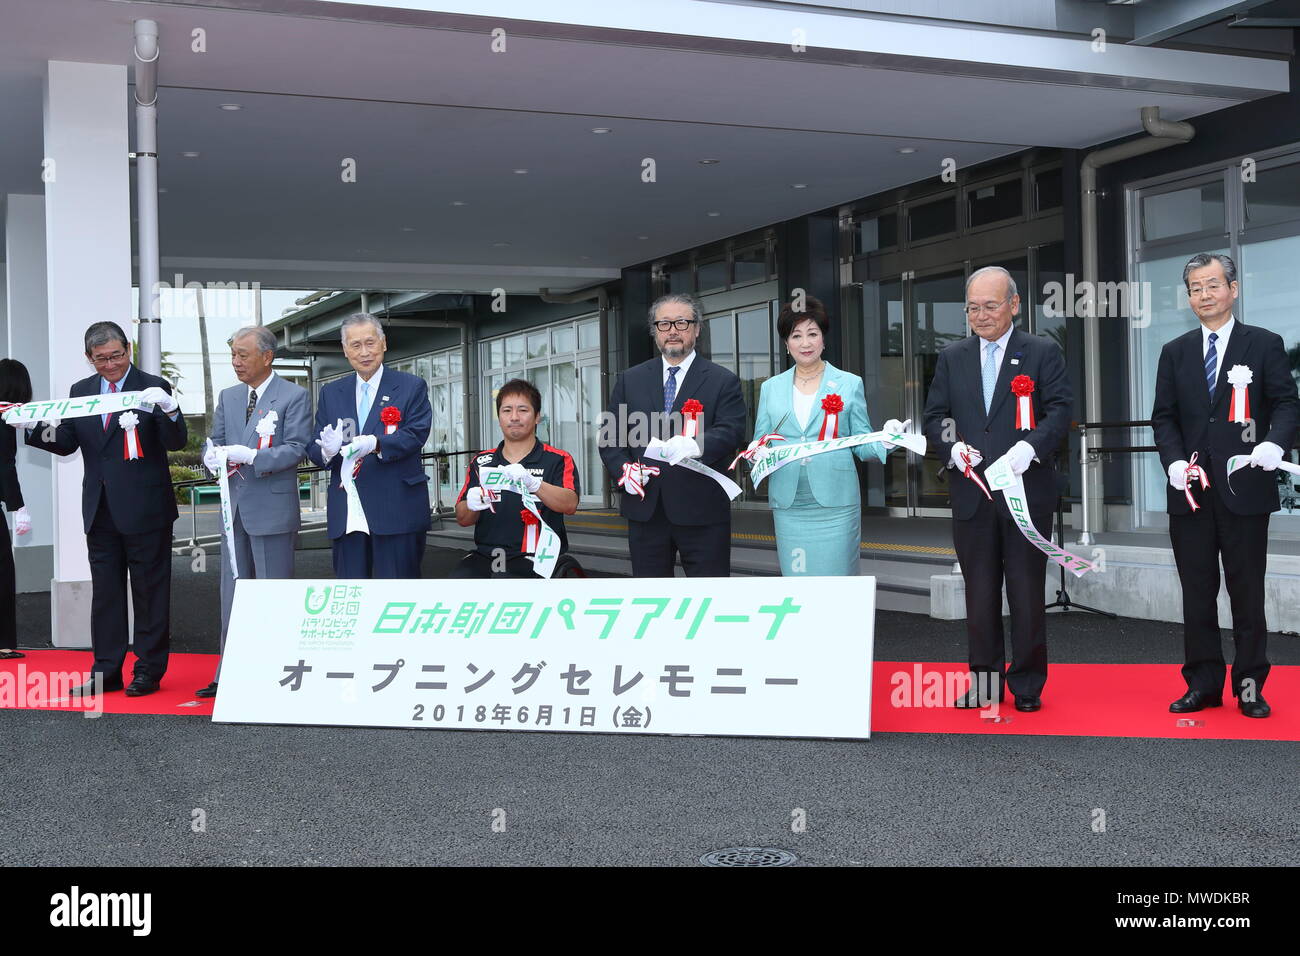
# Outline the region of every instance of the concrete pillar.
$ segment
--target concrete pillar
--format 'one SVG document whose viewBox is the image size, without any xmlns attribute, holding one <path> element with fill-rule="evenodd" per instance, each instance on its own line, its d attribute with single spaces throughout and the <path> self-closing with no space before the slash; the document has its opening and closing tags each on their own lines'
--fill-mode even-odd
<svg viewBox="0 0 1300 956">
<path fill-rule="evenodd" d="M 42 196 L 11 194 L 6 199 L 4 227 L 6 270 L 3 290 L 8 318 L 4 346 L 6 355 L 24 363 L 32 379 L 33 398 L 52 398 L 46 294 L 46 253 L 44 200 Z M 24 500 L 34 524 L 30 534 L 14 538 L 17 592 L 48 592 L 53 574 L 54 530 L 53 484 L 55 457 L 41 450 L 26 448 L 19 437 L 17 467 Z"/>
<path fill-rule="evenodd" d="M 128 329 L 132 308 L 127 72 L 126 66 L 49 61 L 45 83 L 44 118 L 46 263 L 49 367 L 53 394 L 66 396 L 72 383 L 94 372 L 82 349 L 85 328 L 95 321 L 114 320 Z M 54 577 L 51 590 L 53 639 L 56 647 L 89 646 L 90 581 L 81 508 L 82 467 L 79 454 L 54 463 Z"/>
</svg>

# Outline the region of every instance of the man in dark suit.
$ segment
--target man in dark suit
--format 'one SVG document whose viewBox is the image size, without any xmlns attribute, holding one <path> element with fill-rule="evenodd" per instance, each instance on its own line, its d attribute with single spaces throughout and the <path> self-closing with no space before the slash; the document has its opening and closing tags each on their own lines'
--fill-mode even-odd
<svg viewBox="0 0 1300 956">
<path fill-rule="evenodd" d="M 334 571 L 339 578 L 419 578 L 427 531 L 431 527 L 428 479 L 419 457 L 431 430 L 432 414 L 427 384 L 418 377 L 383 366 L 386 338 L 377 318 L 362 312 L 347 317 L 342 324 L 343 346 L 354 373 L 320 388 L 314 428 L 320 437 L 308 447 L 308 456 L 317 464 L 331 468 L 327 502 L 327 533 L 332 542 Z M 348 497 L 341 483 L 341 467 L 345 459 L 355 471 L 355 488 L 363 515 L 350 513 Z"/>
<path fill-rule="evenodd" d="M 1048 531 L 1058 492 L 1053 458 L 1070 425 L 1072 395 L 1062 352 L 1052 341 L 1012 328 L 1020 303 L 1013 277 L 1001 267 L 987 267 L 973 272 L 966 284 L 966 311 L 974 335 L 949 345 L 940 353 L 924 411 L 925 436 L 947 467 L 954 542 L 965 581 L 969 661 L 975 684 L 971 692 L 954 703 L 959 707 L 980 707 L 1002 699 L 1004 681 L 1014 697 L 1017 711 L 1039 711 L 1047 672 L 1044 594 L 1047 557 L 1025 538 L 1013 520 L 1001 493 L 989 499 L 966 471 L 980 475 L 996 460 L 1007 456 L 1013 472 L 1023 481 L 1034 526 L 1042 532 Z M 1021 375 L 1032 380 L 1033 427 L 1017 418 L 1017 400 L 1010 383 Z M 1004 579 L 1011 618 L 1012 663 L 1004 676 L 1005 650 L 1001 605 Z"/>
<path fill-rule="evenodd" d="M 678 554 L 687 576 L 730 576 L 731 521 L 729 497 L 713 479 L 661 459 L 645 457 L 646 449 L 656 438 L 675 462 L 682 457 L 694 458 L 717 471 L 724 471 L 742 440 L 747 414 L 737 375 L 694 352 L 702 318 L 698 303 L 690 295 L 674 294 L 659 298 L 650 309 L 650 331 L 662 355 L 625 371 L 617 378 L 603 421 L 599 453 L 609 473 L 623 490 L 621 512 L 627 518 L 633 575 L 637 577 L 671 577 Z M 684 434 L 683 405 L 691 399 L 701 404 L 698 437 L 693 439 Z M 645 469 L 659 468 L 657 475 Z"/>
<path fill-rule="evenodd" d="M 1165 344 L 1160 355 L 1151 420 L 1156 444 L 1169 478 L 1167 497 L 1170 535 L 1183 593 L 1186 694 L 1170 705 L 1170 711 L 1183 714 L 1221 705 L 1225 670 L 1217 608 L 1221 555 L 1232 610 L 1235 656 L 1232 668 L 1232 691 L 1244 716 L 1264 718 L 1272 711 L 1260 692 L 1270 668 L 1266 655 L 1265 576 L 1269 515 L 1280 507 L 1275 471 L 1295 440 L 1300 402 L 1282 338 L 1271 330 L 1243 325 L 1233 317 L 1233 306 L 1240 292 L 1233 259 L 1223 254 L 1197 254 L 1185 265 L 1183 279 L 1201 326 Z M 1248 455 L 1250 466 L 1227 478 L 1229 458 Z M 1247 380 L 1243 407 L 1237 410 L 1232 379 Z"/>
<path fill-rule="evenodd" d="M 134 622 L 133 650 L 137 658 L 132 682 L 125 688 L 127 696 L 142 696 L 157 691 L 168 662 L 170 642 L 171 531 L 178 514 L 166 453 L 184 448 L 188 431 L 168 381 L 133 367 L 130 346 L 120 325 L 98 321 L 85 332 L 85 353 L 98 373 L 72 385 L 70 398 L 139 390 L 154 409 L 75 418 L 62 422 L 55 429 L 43 424 L 27 431 L 26 443 L 64 457 L 81 449 L 84 472 L 82 509 L 92 581 L 91 636 L 95 664 L 89 681 L 71 691 L 77 696 L 95 694 L 99 678 L 104 692 L 123 689 L 122 669 L 128 644 L 126 581 L 129 571 Z M 131 460 L 126 452 L 127 436 L 119 422 L 123 414 L 134 414 L 140 457 Z"/>
</svg>

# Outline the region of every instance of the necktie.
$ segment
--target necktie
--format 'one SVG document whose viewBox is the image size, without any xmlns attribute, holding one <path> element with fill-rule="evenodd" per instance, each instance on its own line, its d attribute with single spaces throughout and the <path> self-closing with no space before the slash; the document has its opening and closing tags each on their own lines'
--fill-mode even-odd
<svg viewBox="0 0 1300 956">
<path fill-rule="evenodd" d="M 258 397 L 255 389 L 250 388 L 250 392 L 249 401 L 246 410 L 245 420 L 247 425 L 256 407 Z"/>
<path fill-rule="evenodd" d="M 670 415 L 675 398 L 677 389 L 676 376 L 679 370 L 679 366 L 669 366 L 668 369 L 669 378 L 664 385 L 663 393 L 664 397 L 664 416 Z"/>
<path fill-rule="evenodd" d="M 102 416 L 103 427 L 104 431 L 108 430 L 111 414 L 106 414 Z M 109 393 L 117 393 L 116 383 L 109 383 Z"/>
<path fill-rule="evenodd" d="M 357 431 L 360 433 L 367 419 L 371 404 L 368 383 L 363 382 L 361 386 L 362 390 L 361 402 L 358 408 L 359 421 Z"/>
<path fill-rule="evenodd" d="M 997 343 L 990 343 L 987 348 L 985 361 L 982 370 L 982 384 L 984 407 L 987 415 L 990 408 L 998 372 L 996 358 L 998 347 Z"/>
<path fill-rule="evenodd" d="M 1204 366 L 1207 386 L 1211 400 L 1213 400 L 1217 376 L 1217 352 L 1216 347 L 1217 333 L 1211 332 L 1209 336 L 1209 346 L 1205 358 Z"/>
</svg>

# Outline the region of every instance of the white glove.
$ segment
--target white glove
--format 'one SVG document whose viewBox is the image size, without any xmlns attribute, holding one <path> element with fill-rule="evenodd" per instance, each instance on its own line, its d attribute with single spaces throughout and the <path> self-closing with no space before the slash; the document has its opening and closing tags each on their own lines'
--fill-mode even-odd
<svg viewBox="0 0 1300 956">
<path fill-rule="evenodd" d="M 220 462 L 217 454 L 217 450 L 209 437 L 206 443 L 203 459 L 203 464 L 211 474 L 216 475 L 220 466 Z"/>
<path fill-rule="evenodd" d="M 24 506 L 18 509 L 14 514 L 15 520 L 15 535 L 23 535 L 29 533 L 31 529 L 31 519 L 27 508 Z"/>
<path fill-rule="evenodd" d="M 1253 450 L 1250 456 L 1250 467 L 1258 467 L 1269 472 L 1274 471 L 1282 461 L 1284 456 L 1283 449 L 1277 444 L 1265 441 L 1257 445 Z"/>
<path fill-rule="evenodd" d="M 343 444 L 342 425 L 342 420 L 338 419 L 336 426 L 326 425 L 321 431 L 316 443 L 321 447 L 325 463 L 328 464 L 339 452 Z"/>
<path fill-rule="evenodd" d="M 511 463 L 505 467 L 503 475 L 520 483 L 531 494 L 535 494 L 542 484 L 542 480 L 528 472 L 521 463 Z"/>
<path fill-rule="evenodd" d="M 967 453 L 970 457 L 970 466 L 976 467 L 982 462 L 983 456 L 978 450 L 960 441 L 952 445 L 950 461 L 952 466 L 958 470 L 964 472 L 966 464 L 962 455 Z"/>
<path fill-rule="evenodd" d="M 682 435 L 677 435 L 662 443 L 663 459 L 674 465 L 685 458 L 698 458 L 703 454 L 696 440 Z"/>
<path fill-rule="evenodd" d="M 1177 491 L 1185 491 L 1187 486 L 1186 472 L 1188 465 L 1187 460 L 1178 460 L 1171 464 L 1168 469 L 1169 482 L 1172 488 Z"/>
<path fill-rule="evenodd" d="M 151 386 L 141 391 L 141 398 L 158 406 L 165 413 L 170 414 L 178 408 L 177 400 L 162 388 L 157 386 Z"/>
<path fill-rule="evenodd" d="M 1017 442 L 1006 454 L 1014 475 L 1019 476 L 1025 472 L 1035 458 L 1036 453 L 1033 447 L 1027 442 L 1022 440 Z"/>
<path fill-rule="evenodd" d="M 891 418 L 882 425 L 882 430 L 894 434 L 900 434 L 904 433 L 911 420 L 901 421 L 895 418 Z"/>
<path fill-rule="evenodd" d="M 345 458 L 356 461 L 373 452 L 377 446 L 377 439 L 372 435 L 359 435 L 341 449 Z"/>
<path fill-rule="evenodd" d="M 495 492 L 486 490 L 480 486 L 475 486 L 470 488 L 464 501 L 472 511 L 482 511 L 490 509 L 493 504 L 500 501 L 500 495 Z"/>
<path fill-rule="evenodd" d="M 231 445 L 226 447 L 227 460 L 234 464 L 252 464 L 258 450 L 242 445 Z"/>
</svg>

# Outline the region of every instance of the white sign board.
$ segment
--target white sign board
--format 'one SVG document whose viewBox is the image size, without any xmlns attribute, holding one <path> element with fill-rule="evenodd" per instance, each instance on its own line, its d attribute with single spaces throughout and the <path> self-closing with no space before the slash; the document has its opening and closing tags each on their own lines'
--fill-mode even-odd
<svg viewBox="0 0 1300 956">
<path fill-rule="evenodd" d="M 238 580 L 213 720 L 219 722 L 471 729 L 851 738 L 869 738 L 875 587 L 874 577 L 782 577 L 766 578 L 491 580 Z"/>
</svg>

